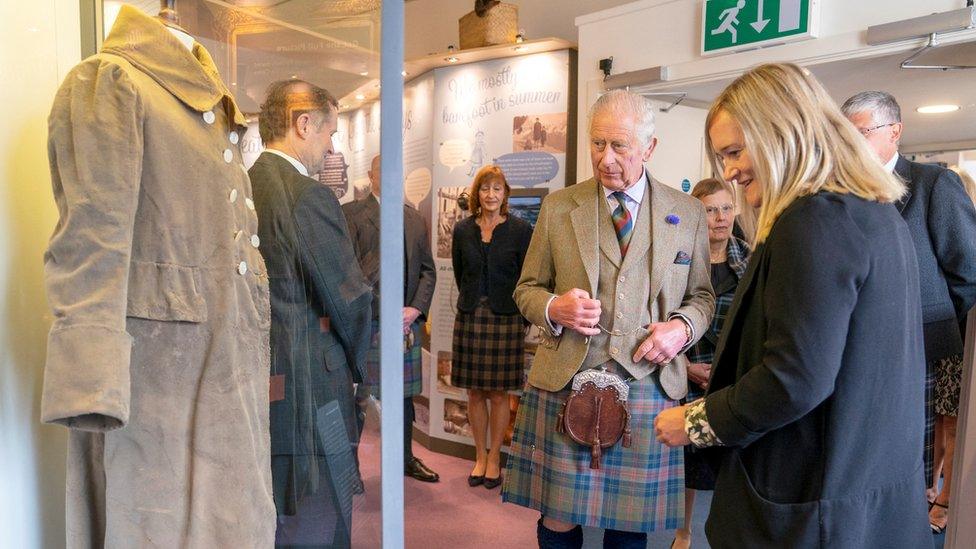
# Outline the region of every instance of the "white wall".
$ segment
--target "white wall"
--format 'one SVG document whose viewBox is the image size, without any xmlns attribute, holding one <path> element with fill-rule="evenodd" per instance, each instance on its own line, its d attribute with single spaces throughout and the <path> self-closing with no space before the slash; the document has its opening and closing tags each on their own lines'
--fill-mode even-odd
<svg viewBox="0 0 976 549">
<path fill-rule="evenodd" d="M 704 80 L 719 75 L 732 75 L 758 63 L 816 58 L 828 59 L 844 57 L 865 49 L 864 34 L 868 26 L 965 7 L 963 0 L 861 0 L 856 2 L 837 0 L 820 0 L 822 5 L 820 38 L 736 54 L 701 58 L 700 51 L 701 0 L 642 0 L 578 17 L 579 112 L 584 114 L 602 88 L 602 74 L 598 69 L 598 60 L 612 56 L 614 74 L 667 65 L 672 73 L 669 81 L 687 81 Z M 580 115 L 579 138 L 579 151 L 586 151 L 586 120 Z M 580 179 L 592 173 L 588 159 L 581 153 L 578 165 Z M 661 133 L 661 139 L 669 139 L 668 135 Z"/>
<path fill-rule="evenodd" d="M 42 254 L 57 218 L 51 191 L 46 151 L 47 115 L 57 87 L 66 71 L 80 59 L 79 3 L 65 0 L 34 0 L 30 2 L 0 1 L 0 78 L 4 83 L 0 87 L 0 150 L 0 548 L 64 547 L 64 510 L 65 430 L 39 423 L 40 391 L 50 316 L 42 284 Z"/>
</svg>

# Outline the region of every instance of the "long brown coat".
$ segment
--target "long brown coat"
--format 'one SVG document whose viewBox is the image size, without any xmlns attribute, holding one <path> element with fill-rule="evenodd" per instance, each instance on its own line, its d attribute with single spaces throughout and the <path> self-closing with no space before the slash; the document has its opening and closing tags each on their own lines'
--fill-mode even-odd
<svg viewBox="0 0 976 549">
<path fill-rule="evenodd" d="M 239 145 L 245 122 L 204 48 L 196 44 L 191 53 L 156 20 L 124 5 L 102 51 L 73 68 L 57 94 L 49 120 L 49 151 L 54 193 L 61 216 L 45 256 L 46 284 L 55 320 L 49 335 L 41 420 L 70 427 L 66 502 L 68 547 L 270 547 L 274 541 L 275 515 L 271 492 L 268 431 L 269 317 L 268 282 L 260 252 L 249 179 L 241 163 Z"/>
</svg>

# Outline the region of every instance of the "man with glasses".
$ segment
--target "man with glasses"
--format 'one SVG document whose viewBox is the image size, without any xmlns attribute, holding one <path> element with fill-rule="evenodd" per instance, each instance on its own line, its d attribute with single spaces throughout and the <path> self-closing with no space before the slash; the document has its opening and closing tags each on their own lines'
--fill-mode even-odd
<svg viewBox="0 0 976 549">
<path fill-rule="evenodd" d="M 962 339 L 956 319 L 964 317 L 976 302 L 976 212 L 958 177 L 954 172 L 936 165 L 916 163 L 908 160 L 897 152 L 903 129 L 900 107 L 894 97 L 883 91 L 865 91 L 852 96 L 841 107 L 845 115 L 863 135 L 882 163 L 907 183 L 908 192 L 896 205 L 909 227 L 915 245 L 919 268 L 923 317 L 923 332 L 926 360 L 926 429 L 924 453 L 925 477 L 930 499 L 934 498 L 936 482 L 934 478 L 934 388 L 938 364 L 964 352 Z"/>
</svg>

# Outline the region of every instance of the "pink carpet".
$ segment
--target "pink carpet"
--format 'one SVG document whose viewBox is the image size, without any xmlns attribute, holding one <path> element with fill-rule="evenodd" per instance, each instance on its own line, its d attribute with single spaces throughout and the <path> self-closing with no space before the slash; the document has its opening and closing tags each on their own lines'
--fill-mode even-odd
<svg viewBox="0 0 976 549">
<path fill-rule="evenodd" d="M 407 548 L 530 548 L 536 546 L 535 524 L 539 513 L 523 507 L 501 503 L 500 487 L 488 491 L 483 486 L 469 487 L 467 481 L 473 462 L 432 452 L 414 442 L 414 454 L 441 476 L 438 483 L 424 483 L 411 478 L 405 478 L 405 536 Z M 360 446 L 360 458 L 366 493 L 355 497 L 353 515 L 353 548 L 371 549 L 380 547 L 380 505 L 379 442 L 377 430 L 367 428 Z"/>
<path fill-rule="evenodd" d="M 440 482 L 426 483 L 405 477 L 405 547 L 409 549 L 448 548 L 530 549 L 537 547 L 536 532 L 537 511 L 501 502 L 499 487 L 489 491 L 483 487 L 469 487 L 466 481 L 474 462 L 432 452 L 414 442 L 414 454 L 440 475 Z M 352 540 L 354 549 L 373 549 L 381 547 L 380 506 L 380 450 L 377 421 L 370 417 L 359 450 L 365 493 L 354 498 Z M 695 506 L 693 532 L 695 549 L 708 549 L 702 528 L 712 493 L 699 493 Z M 649 534 L 648 548 L 668 548 L 674 531 L 662 531 Z M 584 549 L 602 548 L 602 530 L 584 527 Z"/>
</svg>

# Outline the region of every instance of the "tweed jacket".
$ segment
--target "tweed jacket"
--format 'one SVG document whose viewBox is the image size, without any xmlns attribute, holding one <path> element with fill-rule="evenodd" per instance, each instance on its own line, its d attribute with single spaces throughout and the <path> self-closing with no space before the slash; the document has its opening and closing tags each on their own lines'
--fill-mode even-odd
<svg viewBox="0 0 976 549">
<path fill-rule="evenodd" d="M 44 258 L 47 294 L 55 319 L 49 336 L 41 411 L 42 421 L 69 426 L 66 516 L 68 547 L 133 547 L 150 543 L 162 547 L 268 547 L 274 542 L 275 516 L 271 487 L 268 417 L 269 295 L 264 262 L 256 245 L 257 219 L 251 205 L 251 186 L 238 149 L 246 123 L 205 49 L 197 43 L 190 51 L 158 21 L 124 5 L 101 51 L 72 69 L 57 92 L 49 119 L 49 154 L 54 194 L 60 216 Z"/>
<path fill-rule="evenodd" d="M 580 368 L 589 351 L 590 339 L 574 331 L 565 329 L 558 336 L 549 332 L 546 310 L 551 299 L 576 287 L 596 296 L 601 254 L 599 236 L 600 201 L 605 199 L 598 181 L 591 179 L 551 194 L 544 200 L 514 295 L 520 310 L 526 319 L 540 328 L 546 336 L 536 355 L 528 380 L 531 385 L 547 391 L 558 391 L 564 388 Z M 678 313 L 690 322 L 693 332 L 693 341 L 707 330 L 714 308 L 714 297 L 710 286 L 707 228 L 704 210 L 700 202 L 649 177 L 649 207 L 642 215 L 650 215 L 650 246 L 648 312 L 660 322 Z M 670 397 L 678 400 L 687 393 L 687 357 L 680 353 L 673 361 L 659 368 L 661 385 Z M 675 263 L 679 250 L 691 255 L 687 264 Z M 673 214 L 678 222 L 670 224 L 667 219 Z M 624 349 L 629 355 L 635 349 Z M 605 313 L 610 305 L 603 304 Z"/>
<path fill-rule="evenodd" d="M 909 227 L 916 249 L 920 277 L 926 358 L 929 362 L 955 354 L 962 354 L 963 342 L 957 327 L 958 320 L 964 318 L 976 302 L 976 212 L 957 175 L 950 170 L 934 165 L 911 162 L 899 155 L 894 172 L 906 182 L 909 192 L 896 204 Z"/>
<path fill-rule="evenodd" d="M 726 255 L 729 266 L 736 277 L 726 279 L 725 283 L 713 289 L 715 296 L 715 311 L 710 326 L 698 341 L 687 353 L 690 362 L 695 363 L 711 364 L 714 358 L 714 352 L 728 311 L 732 303 L 738 282 L 745 273 L 748 263 L 749 255 L 751 251 L 747 243 L 732 235 L 728 241 Z"/>
<path fill-rule="evenodd" d="M 831 548 L 924 547 L 933 543 L 926 521 L 921 451 L 924 407 L 919 278 L 910 232 L 892 205 L 866 201 L 853 195 L 822 192 L 795 200 L 779 217 L 765 241 L 757 247 L 739 286 L 720 338 L 704 406 L 708 422 L 725 447 L 706 450 L 721 459 L 711 511 L 705 527 L 710 546 L 718 548 L 827 547 Z"/>
<path fill-rule="evenodd" d="M 423 218 L 417 210 L 405 204 L 403 213 L 405 250 L 405 283 L 404 306 L 414 307 L 421 312 L 420 320 L 425 320 L 429 310 L 436 284 L 436 270 L 432 256 L 430 235 Z M 379 202 L 371 194 L 365 198 L 348 203 L 342 206 L 348 225 L 349 234 L 362 270 L 373 289 L 373 316 L 377 319 L 379 310 L 380 222 Z"/>
</svg>

